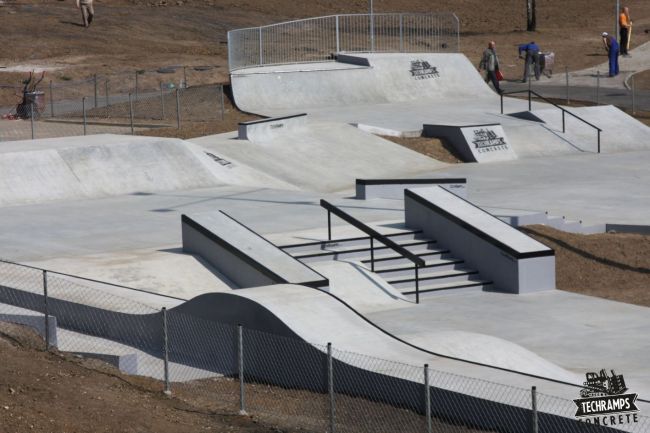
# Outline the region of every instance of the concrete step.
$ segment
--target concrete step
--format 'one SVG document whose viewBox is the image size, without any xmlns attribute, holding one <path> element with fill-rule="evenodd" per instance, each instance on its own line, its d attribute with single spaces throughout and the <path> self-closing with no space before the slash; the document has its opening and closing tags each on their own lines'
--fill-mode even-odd
<svg viewBox="0 0 650 433">
<path fill-rule="evenodd" d="M 441 284 L 447 283 L 468 281 L 472 278 L 478 276 L 478 271 L 467 269 L 458 269 L 454 270 L 437 272 L 430 271 L 428 272 L 420 273 L 419 280 L 420 288 L 422 288 L 424 284 L 435 284 L 434 282 Z M 408 277 L 401 277 L 385 280 L 395 288 L 399 290 L 413 288 L 415 287 L 415 274 L 413 273 Z"/>
<path fill-rule="evenodd" d="M 298 244 L 294 244 L 279 246 L 279 248 L 292 255 L 307 253 L 324 249 L 338 247 L 344 248 L 358 246 L 368 246 L 370 241 L 368 236 L 336 239 L 329 241 L 324 240 Z M 416 231 L 411 231 L 384 235 L 397 243 L 404 241 L 413 240 L 422 233 L 419 229 Z"/>
<path fill-rule="evenodd" d="M 375 272 L 383 278 L 387 279 L 399 277 L 406 277 L 414 275 L 414 265 L 410 260 L 406 259 L 409 263 L 393 264 L 386 265 L 381 262 L 375 262 Z M 464 262 L 462 259 L 449 259 L 429 260 L 424 267 L 419 267 L 419 275 L 422 277 L 433 272 L 439 272 L 455 270 L 460 268 Z M 367 266 L 371 266 L 368 262 Z"/>
<path fill-rule="evenodd" d="M 356 246 L 345 248 L 338 247 L 327 248 L 310 252 L 295 254 L 294 257 L 306 263 L 310 261 L 318 260 L 339 259 L 361 259 L 363 260 L 370 259 L 371 253 L 369 244 L 364 247 Z M 434 252 L 438 252 L 435 249 L 436 242 L 428 240 L 407 240 L 398 242 L 399 245 L 404 247 L 411 252 L 415 254 Z M 397 254 L 390 248 L 376 242 L 375 241 L 374 254 L 375 259 L 380 259 L 386 257 L 392 257 Z"/>
<path fill-rule="evenodd" d="M 405 267 L 411 266 L 414 264 L 410 260 L 394 253 L 393 255 L 379 258 L 375 258 L 375 267 L 397 265 L 401 265 Z M 432 263 L 438 260 L 447 259 L 454 259 L 451 255 L 449 250 L 443 249 L 432 249 L 424 253 L 415 254 L 424 260 L 427 265 L 430 261 Z M 360 261 L 365 265 L 370 266 L 370 259 L 365 259 Z"/>
<path fill-rule="evenodd" d="M 478 279 L 471 279 L 471 280 L 447 283 L 435 283 L 431 282 L 424 284 L 420 284 L 420 288 L 419 293 L 420 299 L 430 297 L 453 294 L 470 293 L 477 293 L 492 287 L 492 282 Z M 400 291 L 405 295 L 414 298 L 416 293 L 415 287 Z"/>
</svg>

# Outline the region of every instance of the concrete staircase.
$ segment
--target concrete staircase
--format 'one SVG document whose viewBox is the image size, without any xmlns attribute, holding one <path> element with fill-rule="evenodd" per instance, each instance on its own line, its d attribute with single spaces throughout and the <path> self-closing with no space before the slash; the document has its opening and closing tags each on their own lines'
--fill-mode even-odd
<svg viewBox="0 0 650 433">
<path fill-rule="evenodd" d="M 302 262 L 307 264 L 322 261 L 335 260 L 357 261 L 410 299 L 416 300 L 416 276 L 413 262 L 375 240 L 371 252 L 370 237 L 358 237 L 281 246 L 280 248 Z M 453 257 L 448 250 L 439 246 L 435 240 L 426 238 L 418 231 L 408 231 L 395 234 L 385 235 L 390 239 L 425 261 L 425 266 L 418 268 L 419 298 L 455 293 L 480 291 L 492 285 L 491 281 L 482 280 L 477 271 L 466 266 L 463 260 Z"/>
</svg>

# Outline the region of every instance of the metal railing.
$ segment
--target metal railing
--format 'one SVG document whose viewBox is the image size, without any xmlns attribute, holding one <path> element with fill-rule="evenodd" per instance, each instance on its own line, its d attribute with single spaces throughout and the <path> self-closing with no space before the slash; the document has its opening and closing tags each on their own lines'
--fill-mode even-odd
<svg viewBox="0 0 650 433">
<path fill-rule="evenodd" d="M 415 284 L 416 294 L 416 303 L 419 303 L 419 267 L 425 266 L 425 261 L 421 258 L 389 238 L 375 230 L 339 208 L 323 199 L 320 199 L 320 206 L 327 210 L 328 214 L 328 240 L 332 241 L 331 218 L 331 213 L 368 235 L 370 239 L 370 253 L 371 271 L 375 272 L 374 245 L 374 241 L 376 240 L 397 253 L 402 257 L 406 258 L 414 263 Z"/>
<path fill-rule="evenodd" d="M 357 14 L 335 15 L 291 21 L 258 27 L 232 30 L 228 32 L 228 55 L 230 71 L 249 67 L 334 60 L 335 53 L 344 52 L 459 52 L 459 19 L 454 13 L 419 14 L 415 13 L 384 13 L 382 14 Z"/>
<path fill-rule="evenodd" d="M 601 137 L 602 129 L 596 126 L 577 115 L 569 111 L 536 92 L 529 89 L 525 90 L 507 92 L 503 92 L 500 94 L 501 114 L 504 114 L 504 95 L 510 95 L 526 93 L 528 94 L 528 111 L 532 111 L 532 95 L 548 103 L 561 110 L 562 114 L 562 132 L 566 133 L 566 113 L 580 121 L 597 130 L 597 153 L 600 153 L 601 149 Z"/>
</svg>

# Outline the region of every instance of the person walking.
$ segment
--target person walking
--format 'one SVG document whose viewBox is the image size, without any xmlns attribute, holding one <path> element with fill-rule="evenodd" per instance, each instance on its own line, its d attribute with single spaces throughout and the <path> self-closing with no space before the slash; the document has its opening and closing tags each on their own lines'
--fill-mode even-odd
<svg viewBox="0 0 650 433">
<path fill-rule="evenodd" d="M 534 42 L 529 42 L 531 43 L 519 45 L 518 49 L 520 58 L 524 58 L 523 54 L 525 53 L 525 66 L 523 78 L 522 82 L 526 83 L 529 76 L 531 67 L 534 68 L 534 73 L 536 80 L 540 79 L 541 70 L 540 63 L 540 49 L 538 45 Z"/>
<path fill-rule="evenodd" d="M 93 20 L 94 16 L 93 0 L 76 0 L 76 7 L 81 11 L 83 23 L 84 27 L 89 27 Z"/>
<path fill-rule="evenodd" d="M 603 43 L 607 51 L 609 59 L 609 77 L 613 77 L 619 74 L 619 64 L 618 60 L 619 54 L 619 44 L 614 36 L 610 35 L 606 32 L 603 32 L 602 35 Z"/>
<path fill-rule="evenodd" d="M 628 7 L 622 7 L 621 12 L 619 16 L 620 36 L 620 51 L 623 56 L 629 56 L 628 49 L 629 51 L 632 22 L 630 18 L 629 9 Z"/>
<path fill-rule="evenodd" d="M 479 64 L 479 70 L 486 70 L 486 83 L 491 81 L 495 89 L 498 93 L 502 93 L 497 76 L 497 72 L 499 71 L 499 60 L 496 51 L 496 45 L 494 41 L 490 41 L 487 49 L 483 53 L 482 59 Z"/>
</svg>

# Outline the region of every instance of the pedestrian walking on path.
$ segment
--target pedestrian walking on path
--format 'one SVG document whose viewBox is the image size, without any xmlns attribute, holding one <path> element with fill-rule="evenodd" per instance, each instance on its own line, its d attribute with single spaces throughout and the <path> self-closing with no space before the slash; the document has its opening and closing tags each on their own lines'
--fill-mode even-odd
<svg viewBox="0 0 650 433">
<path fill-rule="evenodd" d="M 628 7 L 622 7 L 621 12 L 619 16 L 620 34 L 620 48 L 622 56 L 627 56 L 629 55 L 628 51 L 630 46 L 632 23 L 630 16 Z"/>
<path fill-rule="evenodd" d="M 83 23 L 84 27 L 89 27 L 93 20 L 94 16 L 93 0 L 76 0 L 76 7 L 81 11 Z"/>
<path fill-rule="evenodd" d="M 495 89 L 498 93 L 502 93 L 497 75 L 500 74 L 499 69 L 499 60 L 496 52 L 495 41 L 490 41 L 487 48 L 484 52 L 481 60 L 479 64 L 479 69 L 487 71 L 486 78 L 486 83 L 491 81 Z"/>
<path fill-rule="evenodd" d="M 529 42 L 531 43 L 519 45 L 519 57 L 524 58 L 525 53 L 525 65 L 523 78 L 522 82 L 527 82 L 527 80 L 530 75 L 530 71 L 531 67 L 534 68 L 534 73 L 536 80 L 539 80 L 541 71 L 540 64 L 540 49 L 538 45 L 534 42 Z"/>
<path fill-rule="evenodd" d="M 602 35 L 604 45 L 608 53 L 609 61 L 609 77 L 613 77 L 619 74 L 619 63 L 618 58 L 620 53 L 619 50 L 619 44 L 614 36 L 610 35 L 606 32 L 603 32 Z"/>
</svg>

